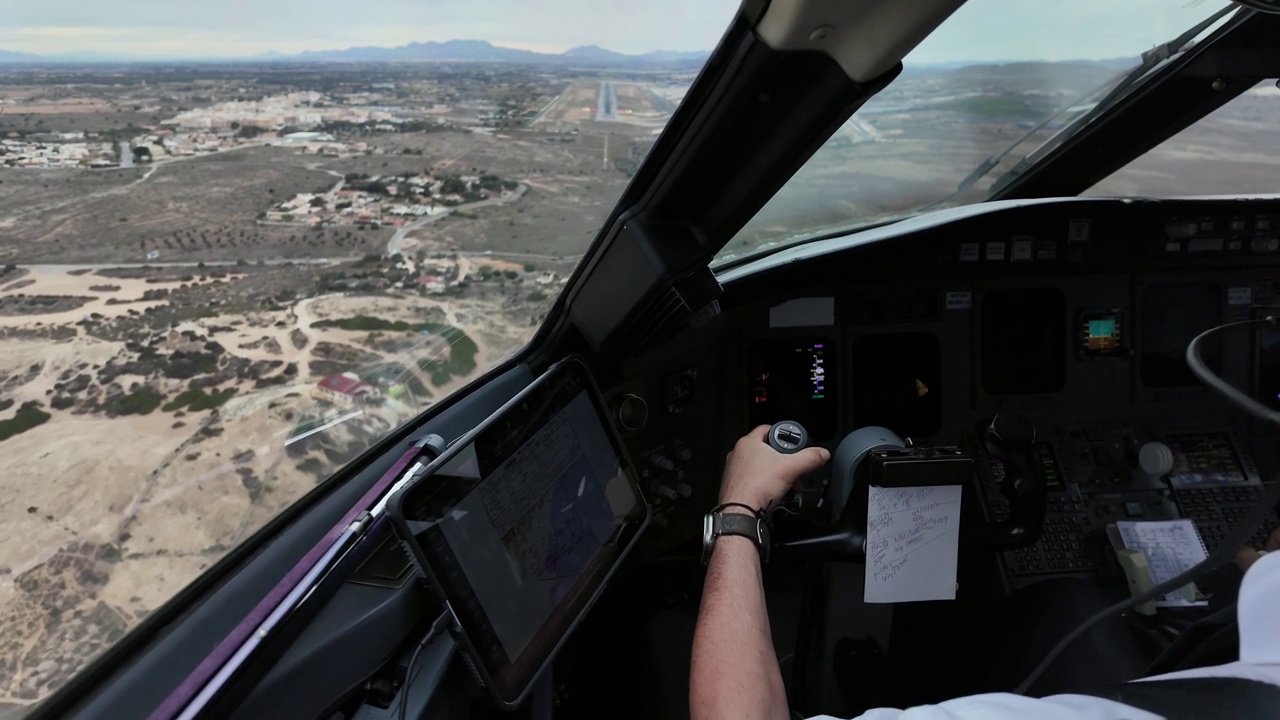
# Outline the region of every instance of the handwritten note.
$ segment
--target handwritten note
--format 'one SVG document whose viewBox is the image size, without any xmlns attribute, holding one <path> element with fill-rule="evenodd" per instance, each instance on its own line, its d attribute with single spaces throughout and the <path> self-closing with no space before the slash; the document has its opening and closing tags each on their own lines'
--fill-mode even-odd
<svg viewBox="0 0 1280 720">
<path fill-rule="evenodd" d="M 955 599 L 961 496 L 961 485 L 897 488 L 869 487 L 867 549 L 864 602 L 884 603 Z"/>
<path fill-rule="evenodd" d="M 1159 584 L 1173 578 L 1207 558 L 1207 552 L 1193 520 L 1116 522 L 1116 527 L 1125 548 L 1142 551 L 1147 559 L 1154 584 Z M 1193 604 L 1176 593 L 1169 593 L 1162 601 L 1156 600 L 1157 606 L 1179 606 Z"/>
</svg>

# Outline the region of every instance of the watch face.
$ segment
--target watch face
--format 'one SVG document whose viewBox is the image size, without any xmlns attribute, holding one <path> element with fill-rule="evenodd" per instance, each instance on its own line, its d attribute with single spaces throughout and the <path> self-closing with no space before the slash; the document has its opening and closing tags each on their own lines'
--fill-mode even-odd
<svg viewBox="0 0 1280 720">
<path fill-rule="evenodd" d="M 708 512 L 704 516 L 702 559 L 703 566 L 708 563 L 715 540 L 713 514 Z"/>
<path fill-rule="evenodd" d="M 767 523 L 762 519 L 757 519 L 757 530 L 759 541 L 758 546 L 761 556 L 762 562 L 768 562 L 771 552 L 771 538 L 770 529 Z"/>
</svg>

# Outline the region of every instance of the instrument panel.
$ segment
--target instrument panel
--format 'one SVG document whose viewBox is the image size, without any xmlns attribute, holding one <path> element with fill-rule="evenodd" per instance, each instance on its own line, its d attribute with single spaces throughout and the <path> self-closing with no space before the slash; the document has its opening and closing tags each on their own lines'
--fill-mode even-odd
<svg viewBox="0 0 1280 720">
<path fill-rule="evenodd" d="M 669 479 L 650 489 L 667 547 L 696 535 L 696 517 L 714 502 L 723 455 L 747 428 L 784 419 L 800 421 L 828 449 L 855 428 L 879 424 L 922 443 L 971 445 L 973 423 L 1000 411 L 1020 412 L 1038 428 L 1037 457 L 1052 478 L 1049 529 L 1039 546 L 1000 558 L 1009 580 L 1054 573 L 1100 572 L 1105 565 L 1096 547 L 1100 524 L 1114 519 L 1196 517 L 1209 543 L 1264 483 L 1280 477 L 1274 430 L 1246 419 L 1197 381 L 1185 364 L 1185 345 L 1199 333 L 1224 322 L 1280 313 L 1280 200 L 1200 200 L 1166 201 L 1062 200 L 966 208 L 809 246 L 769 268 L 726 275 L 721 317 L 700 330 L 688 330 L 625 369 L 628 378 L 613 391 L 640 394 L 664 408 L 627 438 L 640 464 Z M 1253 327 L 1219 334 L 1203 346 L 1206 364 L 1230 382 L 1280 409 L 1280 330 Z M 1147 443 L 1161 443 L 1173 454 L 1176 469 L 1165 477 L 1143 477 L 1136 455 Z M 1001 512 L 998 497 L 986 493 L 986 510 L 994 519 Z M 679 413 L 669 411 L 669 396 L 684 398 Z M 672 444 L 693 464 L 672 459 Z M 983 482 L 998 482 L 998 466 Z"/>
</svg>

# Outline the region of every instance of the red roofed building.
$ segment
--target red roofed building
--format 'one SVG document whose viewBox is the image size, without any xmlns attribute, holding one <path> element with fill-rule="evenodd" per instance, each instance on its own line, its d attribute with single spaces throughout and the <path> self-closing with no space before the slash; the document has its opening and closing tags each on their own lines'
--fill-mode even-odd
<svg viewBox="0 0 1280 720">
<path fill-rule="evenodd" d="M 317 397 L 339 405 L 350 406 L 367 402 L 376 398 L 378 394 L 376 388 L 369 384 L 362 381 L 354 373 L 342 373 L 327 376 L 318 383 L 314 392 Z"/>
<path fill-rule="evenodd" d="M 441 294 L 445 292 L 447 288 L 446 278 L 438 275 L 422 275 L 418 280 L 419 285 L 431 293 L 436 294 Z"/>
</svg>

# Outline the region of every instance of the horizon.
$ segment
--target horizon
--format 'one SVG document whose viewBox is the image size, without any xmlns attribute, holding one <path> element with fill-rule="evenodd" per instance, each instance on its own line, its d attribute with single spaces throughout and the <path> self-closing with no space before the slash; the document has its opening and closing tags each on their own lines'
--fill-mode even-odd
<svg viewBox="0 0 1280 720">
<path fill-rule="evenodd" d="M 0 29 L 0 51 L 41 56 L 128 56 L 142 61 L 247 59 L 266 54 L 292 55 L 368 47 L 387 48 L 478 37 L 500 47 L 557 55 L 575 47 L 594 45 L 631 56 L 651 52 L 710 52 L 738 8 L 738 0 L 720 0 L 691 4 L 678 0 L 655 0 L 640 10 L 622 0 L 554 0 L 537 8 L 516 0 L 436 0 L 428 5 L 420 0 L 379 0 L 360 6 L 358 14 L 335 0 L 285 1 L 261 7 L 250 0 L 227 0 L 218 15 L 187 19 L 156 0 L 106 0 L 86 6 L 78 0 L 47 0 L 38 4 L 0 0 L 8 26 Z M 970 0 L 908 56 L 916 64 L 1089 60 L 1130 57 L 1176 35 L 1224 4 L 1221 0 L 1132 0 L 1117 5 L 1110 0 L 1077 0 L 1069 6 L 1024 0 Z"/>
<path fill-rule="evenodd" d="M 674 50 L 659 48 L 631 53 L 625 53 L 594 43 L 573 46 L 562 50 L 539 50 L 516 45 L 493 42 L 479 38 L 454 38 L 443 40 L 417 40 L 397 45 L 357 45 L 339 48 L 327 48 L 287 53 L 271 50 L 260 51 L 251 55 L 149 55 L 120 52 L 71 50 L 49 53 L 29 53 L 0 46 L 0 54 L 9 53 L 28 56 L 34 60 L 87 64 L 176 62 L 183 63 L 266 62 L 295 60 L 299 62 L 334 62 L 334 60 L 313 56 L 352 52 L 362 50 L 390 50 L 419 45 L 447 45 L 453 43 L 484 43 L 496 49 L 528 51 L 551 57 L 560 57 L 574 50 L 594 49 L 636 58 L 652 54 L 669 53 L 691 55 L 709 55 L 712 49 L 692 50 Z M 904 67 L 1007 65 L 1026 63 L 1101 63 L 1132 59 L 1132 54 L 1098 58 L 1075 57 L 1047 60 L 1018 58 L 964 59 L 929 61 L 904 61 Z M 405 63 L 455 61 L 447 59 L 389 59 L 366 62 Z M 8 63 L 0 56 L 0 66 Z M 481 60 L 475 62 L 502 62 Z"/>
<path fill-rule="evenodd" d="M 414 40 L 394 45 L 361 44 L 342 47 L 330 47 L 304 50 L 296 52 L 284 52 L 270 49 L 242 55 L 228 54 L 217 54 L 165 55 L 134 53 L 123 51 L 70 50 L 40 53 L 29 52 L 0 46 L 0 53 L 11 53 L 41 58 L 55 58 L 63 56 L 108 56 L 136 58 L 141 61 L 187 60 L 191 61 L 210 60 L 244 60 L 261 59 L 266 56 L 304 59 L 310 55 L 347 52 L 365 49 L 395 49 L 418 45 L 462 43 L 485 43 L 495 48 L 532 52 L 551 56 L 562 55 L 574 50 L 593 48 L 634 57 L 659 53 L 709 54 L 711 49 L 681 50 L 658 48 L 631 53 L 624 53 L 596 43 L 588 43 L 560 49 L 541 49 L 514 44 L 494 42 L 480 38 L 460 37 L 442 40 Z"/>
</svg>

